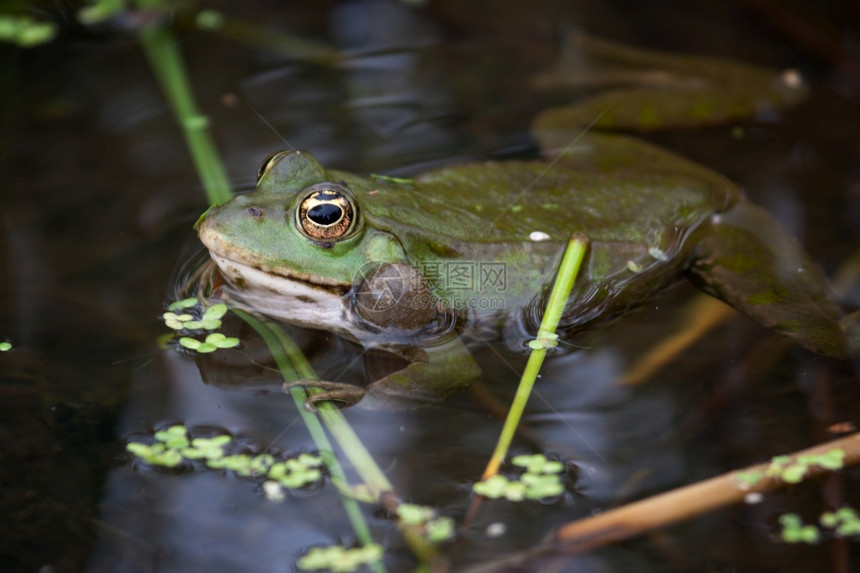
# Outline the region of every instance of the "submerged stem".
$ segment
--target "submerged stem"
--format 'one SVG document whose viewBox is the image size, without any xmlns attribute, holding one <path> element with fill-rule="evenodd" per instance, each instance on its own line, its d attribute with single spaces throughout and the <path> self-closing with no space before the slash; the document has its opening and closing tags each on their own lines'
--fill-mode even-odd
<svg viewBox="0 0 860 573">
<path fill-rule="evenodd" d="M 261 337 L 267 345 L 285 381 L 296 379 L 297 373 L 293 366 L 302 361 L 295 361 L 295 346 L 279 327 L 261 321 L 252 315 L 237 309 L 233 309 L 234 313 L 251 326 Z M 333 447 L 318 419 L 314 415 L 303 408 L 303 404 L 307 397 L 306 391 L 299 387 L 293 387 L 291 393 L 297 408 L 333 479 L 339 480 L 343 483 L 347 483 L 345 472 L 333 453 Z M 370 545 L 375 543 L 369 528 L 357 501 L 349 496 L 341 495 L 343 505 L 357 538 L 364 545 Z M 385 571 L 380 561 L 373 565 L 374 570 L 380 572 Z M 306 362 L 299 369 L 307 366 Z"/>
</svg>

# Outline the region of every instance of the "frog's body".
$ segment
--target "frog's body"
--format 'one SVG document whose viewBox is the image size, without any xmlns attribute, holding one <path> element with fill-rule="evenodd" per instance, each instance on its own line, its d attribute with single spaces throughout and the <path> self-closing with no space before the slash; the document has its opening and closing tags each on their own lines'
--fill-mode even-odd
<svg viewBox="0 0 860 573">
<path fill-rule="evenodd" d="M 295 218 L 293 201 L 282 193 L 245 195 L 209 214 L 200 229 L 203 240 L 233 284 L 259 284 L 277 277 L 301 279 L 291 287 L 286 283 L 270 289 L 282 294 L 296 288 L 297 297 L 338 298 L 341 310 L 327 303 L 306 319 L 296 316 L 297 308 L 286 305 L 268 311 L 305 324 L 335 330 L 347 328 L 345 294 L 366 262 L 405 263 L 419 268 L 431 283 L 435 300 L 452 307 L 472 307 L 471 314 L 504 313 L 526 306 L 552 278 L 565 245 L 573 232 L 579 231 L 589 237 L 590 249 L 583 285 L 600 285 L 606 292 L 619 292 L 632 283 L 651 282 L 646 297 L 677 279 L 687 265 L 691 245 L 684 240 L 691 230 L 738 200 L 728 183 L 719 194 L 700 181 L 659 175 L 642 179 L 582 173 L 559 164 L 550 169 L 541 161 L 510 161 L 458 166 L 430 173 L 404 184 L 361 178 L 344 172 L 319 170 L 319 177 L 295 183 L 297 198 L 304 188 L 324 181 L 339 182 L 351 192 L 364 223 L 363 236 L 325 249 L 301 236 L 294 226 L 283 224 Z M 253 269 L 264 269 L 263 276 L 242 280 L 237 261 Z M 298 151 L 284 162 L 318 164 L 311 154 Z M 571 317 L 571 325 L 594 321 L 598 316 Z M 593 298 L 590 286 L 577 289 L 579 299 Z M 262 219 L 246 215 L 251 205 L 266 213 Z M 301 266 L 285 266 L 285 251 Z"/>
<path fill-rule="evenodd" d="M 409 366 L 370 385 L 372 393 L 430 400 L 470 381 L 479 373 L 450 326 L 487 320 L 497 327 L 507 320 L 521 321 L 534 330 L 565 245 L 575 231 L 589 238 L 589 250 L 559 327 L 569 333 L 617 317 L 643 304 L 657 292 L 686 275 L 709 292 L 767 326 L 822 354 L 845 357 L 850 351 L 838 308 L 830 301 L 827 281 L 792 239 L 768 214 L 746 201 L 727 179 L 659 148 L 629 138 L 595 135 L 550 161 L 514 161 L 460 165 L 428 173 L 406 182 L 326 170 L 308 152 L 280 152 L 263 165 L 256 190 L 209 211 L 199 225 L 199 234 L 239 301 L 266 314 L 299 324 L 346 334 L 365 344 L 391 348 L 410 361 Z M 537 137 L 546 136 L 545 119 L 537 119 Z"/>
</svg>

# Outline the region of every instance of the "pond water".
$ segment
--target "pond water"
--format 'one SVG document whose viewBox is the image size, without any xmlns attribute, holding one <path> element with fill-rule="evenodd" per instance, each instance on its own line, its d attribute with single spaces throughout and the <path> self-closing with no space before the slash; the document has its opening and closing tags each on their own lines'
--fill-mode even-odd
<svg viewBox="0 0 860 573">
<path fill-rule="evenodd" d="M 291 491 L 283 504 L 264 499 L 259 481 L 198 467 L 175 473 L 134 462 L 125 445 L 178 422 L 202 434 L 228 432 L 250 448 L 293 454 L 316 449 L 289 396 L 250 348 L 230 358 L 193 359 L 158 345 L 167 330 L 160 317 L 184 268 L 203 251 L 191 226 L 207 204 L 183 138 L 135 40 L 132 15 L 96 29 L 83 29 L 55 12 L 43 13 L 63 23 L 58 40 L 30 51 L 3 45 L 2 167 L 4 172 L 0 338 L 14 345 L 1 355 L 0 569 L 12 571 L 288 571 L 309 546 L 356 542 L 332 483 Z M 678 2 L 493 2 L 466 1 L 415 6 L 391 0 L 357 0 L 288 7 L 279 2 L 207 4 L 257 26 L 287 31 L 355 55 L 346 66 L 311 65 L 291 50 L 272 50 L 259 30 L 239 39 L 193 29 L 178 13 L 176 30 L 198 102 L 207 115 L 234 188 L 250 190 L 260 161 L 275 149 L 310 149 L 326 167 L 407 176 L 429 167 L 479 159 L 536 155 L 525 127 L 546 100 L 529 83 L 557 59 L 564 31 L 575 28 L 624 43 L 687 53 L 706 53 L 804 73 L 813 87 L 809 100 L 783 115 L 750 122 L 740 139 L 732 125 L 654 135 L 653 140 L 729 176 L 791 229 L 828 274 L 836 277 L 845 309 L 860 308 L 860 282 L 847 264 L 860 244 L 860 63 L 841 48 L 832 30 L 856 37 L 860 13 L 852 3 L 833 1 L 811 13 L 775 11 L 767 2 L 735 1 L 698 9 Z M 559 354 L 546 362 L 513 452 L 542 451 L 566 462 L 567 493 L 549 502 L 487 501 L 467 521 L 472 483 L 480 478 L 501 427 L 485 396 L 509 404 L 527 357 L 501 344 L 476 348 L 483 383 L 438 405 L 404 411 L 346 410 L 347 419 L 404 501 L 431 505 L 463 528 L 443 551 L 451 570 L 463 570 L 537 546 L 561 524 L 830 439 L 833 424 L 860 422 L 858 363 L 816 357 L 738 315 L 722 323 L 640 385 L 618 384 L 631 364 L 681 325 L 696 289 L 684 284 L 661 295 L 640 312 L 575 340 L 581 351 Z M 573 557 L 561 554 L 517 566 L 496 563 L 487 570 L 618 571 L 851 571 L 860 563 L 857 544 L 841 540 L 797 546 L 779 542 L 779 514 L 796 511 L 809 522 L 827 508 L 860 504 L 860 473 L 853 469 L 767 497 L 760 504 L 717 511 L 639 538 Z M 289 329 L 321 377 L 361 380 L 361 350 L 326 333 Z M 370 504 L 364 508 L 373 534 L 385 547 L 388 571 L 409 571 L 417 565 L 389 518 Z"/>
</svg>

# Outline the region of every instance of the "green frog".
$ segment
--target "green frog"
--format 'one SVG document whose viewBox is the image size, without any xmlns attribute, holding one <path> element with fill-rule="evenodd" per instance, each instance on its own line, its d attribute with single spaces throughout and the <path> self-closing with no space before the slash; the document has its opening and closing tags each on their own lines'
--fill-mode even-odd
<svg viewBox="0 0 860 573">
<path fill-rule="evenodd" d="M 658 292 L 684 277 L 753 319 L 817 353 L 844 359 L 853 351 L 825 277 L 792 237 L 765 211 L 749 202 L 727 178 L 670 152 L 629 136 L 583 131 L 585 127 L 636 129 L 698 125 L 748 116 L 764 106 L 781 107 L 800 99 L 804 89 L 798 78 L 721 60 L 671 56 L 590 40 L 579 47 L 631 70 L 621 74 L 627 83 L 572 107 L 545 110 L 535 119 L 531 129 L 546 159 L 474 163 L 443 168 L 407 180 L 353 174 L 324 167 L 307 151 L 281 151 L 270 156 L 260 167 L 256 189 L 208 210 L 197 229 L 235 303 L 293 324 L 331 331 L 370 348 L 382 348 L 404 359 L 405 366 L 360 388 L 333 382 L 307 382 L 324 389 L 314 400 L 429 402 L 471 383 L 481 375 L 462 338 L 463 331 L 478 326 L 500 332 L 512 325 L 535 333 L 564 248 L 574 232 L 588 237 L 588 251 L 558 329 L 567 335 L 610 321 L 646 303 Z"/>
</svg>

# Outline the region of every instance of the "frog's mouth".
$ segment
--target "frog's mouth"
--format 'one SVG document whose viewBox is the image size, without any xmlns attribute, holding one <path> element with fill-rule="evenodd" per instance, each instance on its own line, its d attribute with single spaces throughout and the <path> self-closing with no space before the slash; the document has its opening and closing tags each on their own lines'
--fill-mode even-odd
<svg viewBox="0 0 860 573">
<path fill-rule="evenodd" d="M 346 297 L 349 287 L 318 284 L 295 277 L 269 272 L 264 268 L 258 268 L 231 259 L 210 251 L 210 256 L 216 264 L 228 286 L 231 297 L 242 305 L 266 315 L 301 326 L 336 330 L 343 329 L 348 320 L 348 297 Z"/>
<path fill-rule="evenodd" d="M 205 218 L 198 229 L 199 239 L 209 251 L 211 259 L 215 262 L 223 278 L 230 297 L 243 306 L 269 316 L 302 326 L 342 331 L 349 318 L 348 295 L 352 285 L 329 280 L 323 280 L 283 268 L 273 268 L 264 261 L 246 253 L 240 252 L 224 241 L 217 232 L 210 227 Z"/>
</svg>

